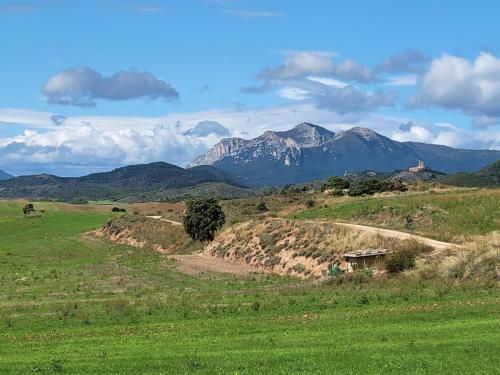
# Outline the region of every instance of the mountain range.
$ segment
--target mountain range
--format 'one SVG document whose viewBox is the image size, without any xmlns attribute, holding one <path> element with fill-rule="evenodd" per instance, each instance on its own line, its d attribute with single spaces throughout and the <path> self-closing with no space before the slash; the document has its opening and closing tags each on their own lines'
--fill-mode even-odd
<svg viewBox="0 0 500 375">
<path fill-rule="evenodd" d="M 148 164 L 135 165 L 119 168 L 109 172 L 97 173 L 81 177 L 61 177 L 45 174 L 15 177 L 8 180 L 0 181 L 0 198 L 39 198 L 75 201 L 112 199 L 136 201 L 147 200 L 156 200 L 189 195 L 204 195 L 209 194 L 222 197 L 230 197 L 248 195 L 249 190 L 235 177 L 229 173 L 212 166 L 200 166 L 185 169 L 162 161 Z"/>
<path fill-rule="evenodd" d="M 446 146 L 414 142 L 400 142 L 392 140 L 367 128 L 357 127 L 336 133 L 316 125 L 308 123 L 301 123 L 290 130 L 280 132 L 268 131 L 255 139 L 227 138 L 222 140 L 206 153 L 193 160 L 193 166 L 211 165 L 237 176 L 246 184 L 254 186 L 280 185 L 306 182 L 315 179 L 321 179 L 333 175 L 342 175 L 350 171 L 373 170 L 384 172 L 406 169 L 417 164 L 420 159 L 431 169 L 448 173 L 463 172 L 474 172 L 500 159 L 500 151 L 492 150 L 480 150 L 458 149 Z"/>
<path fill-rule="evenodd" d="M 9 179 L 13 177 L 13 176 L 1 170 L 0 171 L 0 181 Z"/>
</svg>

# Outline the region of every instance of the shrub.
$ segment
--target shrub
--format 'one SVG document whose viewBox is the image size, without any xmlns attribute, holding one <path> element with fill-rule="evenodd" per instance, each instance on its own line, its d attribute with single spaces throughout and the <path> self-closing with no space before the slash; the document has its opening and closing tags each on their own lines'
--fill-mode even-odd
<svg viewBox="0 0 500 375">
<path fill-rule="evenodd" d="M 365 194 L 372 195 L 378 192 L 393 191 L 406 191 L 407 187 L 402 181 L 398 180 L 388 181 L 384 181 L 372 178 L 358 182 L 351 187 L 348 194 L 352 196 L 359 196 Z"/>
<path fill-rule="evenodd" d="M 299 273 L 303 273 L 304 272 L 306 268 L 303 264 L 299 263 L 295 264 L 292 268 L 292 270 Z"/>
<path fill-rule="evenodd" d="M 415 253 L 409 250 L 401 250 L 390 255 L 386 258 L 385 263 L 385 268 L 388 273 L 392 274 L 396 274 L 407 269 L 413 268 L 415 265 Z"/>
<path fill-rule="evenodd" d="M 332 190 L 330 194 L 333 196 L 343 196 L 344 194 L 343 190 L 339 189 L 336 189 Z"/>
<path fill-rule="evenodd" d="M 272 256 L 264 262 L 265 266 L 271 268 L 277 265 L 281 262 L 281 258 L 277 256 Z"/>
<path fill-rule="evenodd" d="M 315 200 L 311 199 L 309 199 L 305 201 L 305 206 L 308 208 L 313 208 L 316 204 Z"/>
<path fill-rule="evenodd" d="M 265 212 L 269 210 L 268 209 L 265 202 L 263 201 L 259 201 L 256 206 L 256 209 L 261 212 Z"/>
<path fill-rule="evenodd" d="M 183 220 L 184 228 L 193 240 L 198 241 L 213 241 L 215 232 L 225 224 L 225 215 L 221 207 L 215 199 L 211 198 L 203 198 L 186 202 L 188 209 L 187 213 Z"/>
<path fill-rule="evenodd" d="M 27 203 L 23 208 L 23 212 L 25 216 L 27 216 L 33 214 L 35 211 L 34 207 L 32 203 Z"/>
<path fill-rule="evenodd" d="M 332 176 L 327 179 L 323 184 L 321 188 L 321 191 L 330 190 L 339 190 L 348 189 L 350 186 L 350 182 L 341 178 L 336 176 Z"/>
<path fill-rule="evenodd" d="M 113 212 L 126 212 L 126 209 L 124 208 L 114 207 L 110 210 Z"/>
</svg>

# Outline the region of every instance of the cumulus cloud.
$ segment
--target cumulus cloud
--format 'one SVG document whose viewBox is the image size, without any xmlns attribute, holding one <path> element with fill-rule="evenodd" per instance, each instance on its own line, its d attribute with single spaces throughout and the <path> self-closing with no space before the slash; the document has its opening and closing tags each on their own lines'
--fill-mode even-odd
<svg viewBox="0 0 500 375">
<path fill-rule="evenodd" d="M 343 88 L 333 88 L 323 93 L 316 95 L 315 99 L 319 108 L 327 108 L 335 111 L 341 114 L 345 114 L 355 112 L 371 111 L 383 106 L 393 106 L 395 99 L 394 95 L 389 95 L 379 91 L 373 93 L 369 93 L 353 86 L 347 86 Z"/>
<path fill-rule="evenodd" d="M 369 92 L 359 86 L 355 86 L 352 82 L 356 82 L 364 84 L 371 84 L 379 81 L 374 71 L 353 60 L 345 60 L 335 64 L 332 59 L 336 56 L 332 52 L 322 51 L 295 51 L 286 53 L 284 63 L 275 67 L 268 67 L 261 70 L 257 77 L 261 84 L 243 87 L 241 91 L 245 93 L 263 93 L 273 90 L 280 97 L 296 101 L 306 101 L 315 105 L 319 108 L 328 109 L 341 114 L 364 112 L 377 109 L 383 106 L 392 106 L 395 101 L 395 94 L 388 94 L 381 91 Z M 404 84 L 404 82 L 396 82 L 394 84 Z"/>
<path fill-rule="evenodd" d="M 224 137 L 230 136 L 230 131 L 220 123 L 216 121 L 201 121 L 196 124 L 196 126 L 188 130 L 183 134 L 196 137 L 206 137 L 210 135 L 214 135 Z"/>
<path fill-rule="evenodd" d="M 85 107 L 91 107 L 96 105 L 95 100 L 100 99 L 119 101 L 137 98 L 147 98 L 151 99 L 164 98 L 168 100 L 175 100 L 179 98 L 179 93 L 172 85 L 157 78 L 149 72 L 142 72 L 133 69 L 128 71 L 119 71 L 109 77 L 105 77 L 101 74 L 90 68 L 83 66 L 77 66 L 63 71 L 51 77 L 44 85 L 42 89 L 44 95 L 47 101 L 52 104 L 71 105 Z"/>
<path fill-rule="evenodd" d="M 407 49 L 403 51 L 395 54 L 391 56 L 386 60 L 382 63 L 376 66 L 375 70 L 378 72 L 395 73 L 418 73 L 423 71 L 425 64 L 429 59 L 419 51 L 412 49 Z"/>
<path fill-rule="evenodd" d="M 414 107 L 425 107 L 432 106 L 460 110 L 467 114 L 484 119 L 490 119 L 500 117 L 500 59 L 488 53 L 483 52 L 472 62 L 464 58 L 445 54 L 431 62 L 430 66 L 423 76 L 417 91 L 411 99 L 410 105 Z"/>
<path fill-rule="evenodd" d="M 333 53 L 324 51 L 300 51 L 296 52 L 289 52 L 285 57 L 284 63 L 276 67 L 267 67 L 261 70 L 257 77 L 258 79 L 267 81 L 292 79 L 309 75 L 319 75 L 334 76 L 343 79 L 366 83 L 376 81 L 376 78 L 371 69 L 365 67 L 353 60 L 346 60 L 337 64 L 332 61 Z"/>
</svg>

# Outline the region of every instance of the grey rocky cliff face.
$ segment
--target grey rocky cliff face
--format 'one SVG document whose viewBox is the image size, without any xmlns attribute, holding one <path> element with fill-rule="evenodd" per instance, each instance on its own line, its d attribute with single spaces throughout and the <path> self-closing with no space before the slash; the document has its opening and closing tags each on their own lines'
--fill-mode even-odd
<svg viewBox="0 0 500 375">
<path fill-rule="evenodd" d="M 289 166 L 293 164 L 298 165 L 302 149 L 319 146 L 324 142 L 333 138 L 335 133 L 311 124 L 301 123 L 291 130 L 283 132 L 279 132 L 267 131 L 262 135 L 254 139 L 246 140 L 239 138 L 228 138 L 222 140 L 206 153 L 200 156 L 194 160 L 193 165 L 212 165 L 226 158 L 233 158 L 240 163 L 247 163 L 257 158 L 264 158 L 272 160 L 281 161 L 284 165 Z"/>
</svg>

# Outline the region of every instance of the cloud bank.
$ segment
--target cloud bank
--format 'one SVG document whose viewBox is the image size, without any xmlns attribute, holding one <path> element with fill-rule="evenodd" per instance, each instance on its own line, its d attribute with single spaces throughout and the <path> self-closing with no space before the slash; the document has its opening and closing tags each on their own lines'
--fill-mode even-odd
<svg viewBox="0 0 500 375">
<path fill-rule="evenodd" d="M 222 109 L 190 113 L 174 113 L 164 117 L 133 117 L 93 116 L 74 117 L 59 115 L 63 122 L 56 124 L 53 119 L 59 114 L 32 111 L 0 110 L 0 127 L 8 123 L 22 124 L 27 130 L 18 136 L 0 139 L 0 169 L 16 174 L 23 174 L 45 172 L 66 175 L 79 175 L 129 164 L 144 163 L 160 160 L 184 166 L 228 134 L 245 138 L 253 138 L 268 130 L 284 131 L 305 120 L 336 131 L 358 126 L 367 127 L 398 141 L 415 141 L 442 144 L 455 147 L 500 149 L 500 131 L 492 129 L 483 129 L 472 132 L 442 123 L 423 123 L 407 118 L 387 117 L 368 114 L 357 115 L 333 113 L 327 109 L 319 109 L 313 104 L 300 102 L 296 104 L 273 107 L 232 110 Z"/>
</svg>

